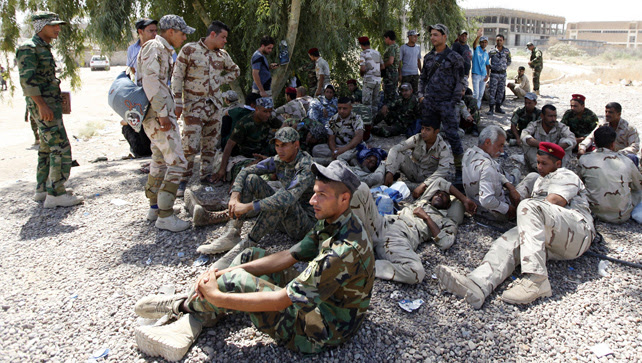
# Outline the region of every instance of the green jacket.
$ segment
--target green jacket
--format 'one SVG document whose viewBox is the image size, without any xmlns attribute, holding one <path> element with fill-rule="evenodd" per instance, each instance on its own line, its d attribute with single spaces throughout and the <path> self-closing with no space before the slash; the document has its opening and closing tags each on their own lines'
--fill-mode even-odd
<svg viewBox="0 0 642 363">
<path fill-rule="evenodd" d="M 36 107 L 35 103 L 30 96 L 41 96 L 47 105 L 53 112 L 55 118 L 62 118 L 62 100 L 60 86 L 60 81 L 55 74 L 56 64 L 51 49 L 51 45 L 42 40 L 37 34 L 19 46 L 16 52 L 16 57 L 18 65 L 20 82 L 23 90 L 23 94 L 27 97 L 27 105 L 32 109 Z"/>
</svg>

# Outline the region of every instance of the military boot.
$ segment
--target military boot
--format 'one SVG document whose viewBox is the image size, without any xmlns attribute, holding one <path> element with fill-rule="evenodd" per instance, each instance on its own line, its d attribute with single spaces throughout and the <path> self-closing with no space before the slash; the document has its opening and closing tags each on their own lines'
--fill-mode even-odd
<svg viewBox="0 0 642 363">
<path fill-rule="evenodd" d="M 495 112 L 499 114 L 505 114 L 505 111 L 502 110 L 500 106 L 500 104 L 496 104 L 495 107 Z"/>
<path fill-rule="evenodd" d="M 211 212 L 199 205 L 194 206 L 193 218 L 193 222 L 194 226 L 202 226 L 216 224 L 224 223 L 230 221 L 229 215 L 227 210 L 220 211 L 216 212 Z"/>
<path fill-rule="evenodd" d="M 67 193 L 57 196 L 50 195 L 50 194 L 46 195 L 43 206 L 45 208 L 67 207 L 76 205 L 82 203 L 84 198 Z"/>
<path fill-rule="evenodd" d="M 485 296 L 480 287 L 475 284 L 472 280 L 456 272 L 449 267 L 442 265 L 438 266 L 436 274 L 441 288 L 457 296 L 465 299 L 476 310 L 481 308 L 485 300 Z"/>
<path fill-rule="evenodd" d="M 249 237 L 244 239 L 235 246 L 213 264 L 212 267 L 214 269 L 222 270 L 230 266 L 230 265 L 239 254 L 244 250 L 251 247 L 256 247 L 257 245 Z"/>
<path fill-rule="evenodd" d="M 455 176 L 453 180 L 453 186 L 465 194 L 464 186 L 463 185 L 462 164 L 463 154 L 459 154 L 461 155 L 455 155 L 454 158 Z"/>
<path fill-rule="evenodd" d="M 502 294 L 502 300 L 507 303 L 512 304 L 528 304 L 540 297 L 550 297 L 552 294 L 550 283 L 547 277 L 533 274 L 529 274 L 528 276 L 519 280 L 513 284 L 513 286 Z"/>
<path fill-rule="evenodd" d="M 150 295 L 140 299 L 135 306 L 135 313 L 141 317 L 148 319 L 158 319 L 168 314 L 178 314 L 180 306 L 188 297 L 187 294 L 165 295 Z"/>
<path fill-rule="evenodd" d="M 47 196 L 47 192 L 35 192 L 33 198 L 34 201 L 38 202 L 43 201 L 45 200 Z"/>
<path fill-rule="evenodd" d="M 178 184 L 172 183 L 166 181 L 161 184 L 157 196 L 158 210 L 158 217 L 155 223 L 155 228 L 177 232 L 185 230 L 189 228 L 191 224 L 189 221 L 184 221 L 175 216 L 173 207 Z"/>
<path fill-rule="evenodd" d="M 204 254 L 214 254 L 224 252 L 229 250 L 236 246 L 241 240 L 240 234 L 243 223 L 243 221 L 239 219 L 232 219 L 227 223 L 224 233 L 217 239 L 211 243 L 202 245 L 197 248 L 197 252 Z"/>
<path fill-rule="evenodd" d="M 485 114 L 490 116 L 493 115 L 494 115 L 494 108 L 492 104 L 490 105 L 489 106 L 489 111 Z"/>
<path fill-rule="evenodd" d="M 218 200 L 211 200 L 205 201 L 198 197 L 197 193 L 194 192 L 190 189 L 186 189 L 184 196 L 184 208 L 188 211 L 190 215 L 194 216 L 194 210 L 196 205 L 200 205 L 202 207 L 207 211 L 223 211 L 228 209 L 228 205 Z"/>
<path fill-rule="evenodd" d="M 140 326 L 135 328 L 135 338 L 139 349 L 146 354 L 153 357 L 160 356 L 169 361 L 178 361 L 182 359 L 198 336 L 202 330 L 203 323 L 191 314 L 185 314 L 180 318 L 171 324 L 162 326 Z"/>
</svg>

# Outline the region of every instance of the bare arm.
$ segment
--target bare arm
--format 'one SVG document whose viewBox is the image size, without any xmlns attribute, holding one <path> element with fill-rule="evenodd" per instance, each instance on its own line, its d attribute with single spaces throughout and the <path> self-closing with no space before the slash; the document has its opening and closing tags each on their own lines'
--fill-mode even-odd
<svg viewBox="0 0 642 363">
<path fill-rule="evenodd" d="M 511 131 L 513 134 L 515 138 L 518 145 L 519 146 L 521 146 L 522 143 L 520 137 L 519 132 L 516 125 L 515 124 L 511 124 Z"/>
<path fill-rule="evenodd" d="M 231 155 L 233 149 L 236 145 L 236 142 L 231 139 L 227 141 L 222 157 L 219 171 L 214 177 L 214 181 L 225 180 L 226 171 L 229 158 Z"/>
<path fill-rule="evenodd" d="M 265 91 L 263 88 L 263 86 L 260 80 L 259 71 L 258 69 L 253 69 L 252 72 L 252 77 L 255 84 L 256 84 L 260 94 L 264 97 Z"/>
<path fill-rule="evenodd" d="M 322 89 L 324 83 L 325 75 L 320 73 L 317 85 L 317 89 L 315 93 L 315 96 L 321 95 Z"/>
<path fill-rule="evenodd" d="M 351 140 L 348 144 L 338 149 L 338 153 L 336 154 L 341 154 L 356 147 L 357 145 L 363 141 L 364 130 L 357 130 L 354 137 Z"/>
<path fill-rule="evenodd" d="M 558 194 L 548 194 L 545 200 L 553 204 L 563 207 L 565 207 L 568 203 L 565 198 L 564 198 Z"/>
<path fill-rule="evenodd" d="M 328 145 L 333 154 L 337 147 L 336 144 L 336 136 L 334 135 L 328 135 Z"/>
<path fill-rule="evenodd" d="M 385 61 L 384 66 L 385 67 L 391 66 L 394 62 L 394 56 L 391 56 Z"/>
</svg>

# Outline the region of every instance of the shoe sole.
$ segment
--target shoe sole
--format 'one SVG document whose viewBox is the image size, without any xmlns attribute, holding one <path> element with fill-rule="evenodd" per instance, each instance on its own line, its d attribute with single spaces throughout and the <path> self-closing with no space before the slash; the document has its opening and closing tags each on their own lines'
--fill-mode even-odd
<svg viewBox="0 0 642 363">
<path fill-rule="evenodd" d="M 470 290 L 462 279 L 465 277 L 444 266 L 439 266 L 436 274 L 441 288 L 457 296 L 466 300 L 474 309 L 479 310 L 483 305 L 484 301 L 478 298 L 470 292 Z"/>
<path fill-rule="evenodd" d="M 165 338 L 158 341 L 148 335 L 147 331 L 150 327 L 136 327 L 135 332 L 135 338 L 138 348 L 144 353 L 152 357 L 160 356 L 169 361 L 178 361 L 182 359 L 189 349 L 189 346 L 185 348 L 178 348 L 165 344 Z"/>
</svg>

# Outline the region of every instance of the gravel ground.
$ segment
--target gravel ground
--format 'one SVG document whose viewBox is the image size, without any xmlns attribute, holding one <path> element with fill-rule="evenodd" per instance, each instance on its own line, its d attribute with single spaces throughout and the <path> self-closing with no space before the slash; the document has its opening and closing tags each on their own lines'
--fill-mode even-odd
<svg viewBox="0 0 642 363">
<path fill-rule="evenodd" d="M 34 174 L 1 186 L 0 203 L 8 213 L 0 227 L 0 306 L 1 361 L 85 361 L 97 349 L 110 348 L 109 361 L 145 361 L 151 360 L 137 350 L 133 336 L 134 327 L 140 323 L 132 310 L 136 300 L 161 288 L 182 291 L 207 267 L 193 267 L 197 246 L 219 236 L 223 225 L 192 229 L 179 233 L 159 231 L 144 219 L 147 207 L 142 189 L 147 177 L 137 171 L 146 160 L 112 161 L 115 147 L 125 153 L 126 146 L 116 127 L 112 125 L 104 134 L 89 141 L 72 141 L 75 157 L 85 161 L 109 154 L 110 161 L 98 163 L 81 162 L 82 166 L 73 169 L 70 186 L 88 199 L 80 207 L 46 210 L 31 200 Z M 419 248 L 428 276 L 418 287 L 376 280 L 370 311 L 359 333 L 353 340 L 338 348 L 315 356 L 303 356 L 276 345 L 272 339 L 253 328 L 248 317 L 242 314 L 228 316 L 214 328 L 204 331 L 186 356 L 185 361 L 405 361 L 599 361 L 607 359 L 622 361 L 642 361 L 642 330 L 641 325 L 642 271 L 610 263 L 608 277 L 597 275 L 597 258 L 583 257 L 576 260 L 548 263 L 553 295 L 522 308 L 505 304 L 498 298 L 510 279 L 489 297 L 481 310 L 475 311 L 463 301 L 441 291 L 431 275 L 438 264 L 448 264 L 466 273 L 477 265 L 499 232 L 478 225 L 467 217 L 459 231 L 457 242 L 449 251 L 442 252 L 427 242 Z M 556 103 L 560 117 L 567 108 L 571 93 L 581 92 L 587 96 L 587 106 L 602 117 L 607 101 L 620 101 L 624 107 L 623 116 L 642 130 L 642 91 L 638 88 L 577 83 L 542 86 L 545 102 Z M 598 222 L 598 229 L 605 237 L 604 242 L 592 246 L 591 250 L 638 263 L 642 260 L 642 227 L 633 221 L 617 226 Z M 272 252 L 286 249 L 294 243 L 285 234 L 268 235 L 260 244 Z M 402 298 L 422 299 L 426 302 L 414 313 L 405 313 L 390 296 L 397 290 Z M 607 343 L 614 354 L 599 359 L 589 348 L 600 343 Z M 482 119 L 483 125 L 492 122 L 508 126 L 508 115 Z M 518 104 L 508 98 L 504 109 L 511 110 Z M 469 147 L 476 141 L 467 135 L 465 142 Z M 519 153 L 518 148 L 509 147 L 508 154 Z M 390 146 L 396 140 L 376 143 Z M 94 147 L 97 142 L 110 147 Z M 215 192 L 223 194 L 224 186 Z"/>
</svg>

